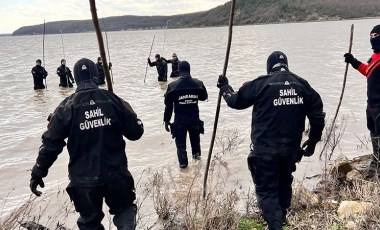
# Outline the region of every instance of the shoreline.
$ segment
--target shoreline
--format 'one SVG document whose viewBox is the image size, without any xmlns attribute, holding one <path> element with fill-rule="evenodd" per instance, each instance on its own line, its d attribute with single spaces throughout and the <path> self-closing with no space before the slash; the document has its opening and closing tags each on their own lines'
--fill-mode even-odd
<svg viewBox="0 0 380 230">
<path fill-rule="evenodd" d="M 377 16 L 373 17 L 367 17 L 351 18 L 347 18 L 331 17 L 321 18 L 317 20 L 313 20 L 293 21 L 286 21 L 286 20 L 278 22 L 255 23 L 245 24 L 244 23 L 240 24 L 234 24 L 234 26 L 241 26 L 262 25 L 266 25 L 289 24 L 307 23 L 324 22 L 344 21 L 355 20 L 359 20 L 376 19 L 380 19 L 380 16 Z M 133 29 L 115 30 L 110 30 L 106 32 L 110 32 L 133 31 L 143 31 L 141 30 L 148 31 L 159 30 L 163 28 L 161 27 L 150 28 L 146 27 L 146 28 Z M 200 28 L 221 27 L 226 27 L 229 25 L 217 25 L 213 26 L 207 26 L 185 27 L 174 27 L 168 28 L 168 30 L 175 29 L 196 29 Z M 21 34 L 13 35 L 14 32 L 10 33 L 8 33 L 0 34 L 0 38 L 2 36 L 6 37 L 9 36 L 27 36 L 42 35 L 38 33 L 32 34 Z M 74 34 L 91 33 L 95 33 L 95 29 L 91 31 L 73 32 L 64 33 L 67 34 Z M 46 35 L 52 35 L 59 34 L 61 33 L 46 33 Z M 65 21 L 60 21 L 63 22 Z"/>
</svg>

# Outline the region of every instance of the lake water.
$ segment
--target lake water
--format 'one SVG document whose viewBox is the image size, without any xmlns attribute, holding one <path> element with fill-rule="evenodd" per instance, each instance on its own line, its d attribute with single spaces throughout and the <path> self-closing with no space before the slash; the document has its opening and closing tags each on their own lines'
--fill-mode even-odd
<svg viewBox="0 0 380 230">
<path fill-rule="evenodd" d="M 126 150 L 130 169 L 135 178 L 140 178 L 141 174 L 147 170 L 158 171 L 168 166 L 175 177 L 182 178 L 177 182 L 185 181 L 194 168 L 204 168 L 211 136 L 218 92 L 216 85 L 217 77 L 222 72 L 226 48 L 228 28 L 224 27 L 211 28 L 185 29 L 168 29 L 163 57 L 169 58 L 172 53 L 176 52 L 180 60 L 187 60 L 191 65 L 191 75 L 203 81 L 209 93 L 209 101 L 199 103 L 201 119 L 205 121 L 205 135 L 201 136 L 201 143 L 203 156 L 201 162 L 191 162 L 188 170 L 180 171 L 178 165 L 175 144 L 171 137 L 165 130 L 162 122 L 164 106 L 163 97 L 167 84 L 158 84 L 155 68 L 149 68 L 146 83 L 143 83 L 147 58 L 153 37 L 156 36 L 152 54 L 163 52 L 164 30 L 108 32 L 108 39 L 114 78 L 114 92 L 130 103 L 144 124 L 145 132 L 141 140 L 134 142 L 127 142 Z M 15 37 L 0 37 L 0 82 L 2 93 L 0 100 L 0 209 L 3 216 L 30 196 L 29 186 L 30 170 L 35 161 L 41 142 L 40 138 L 47 125 L 46 118 L 64 98 L 73 93 L 75 89 L 62 89 L 58 87 L 59 79 L 55 71 L 64 55 L 70 70 L 78 59 L 85 57 L 95 61 L 99 54 L 95 33 L 63 34 L 65 55 L 63 54 L 61 34 L 45 36 L 45 66 L 49 74 L 47 80 L 48 90 L 34 91 L 31 70 L 38 58 L 42 59 L 42 35 Z M 241 26 L 234 27 L 233 41 L 227 75 L 233 88 L 237 89 L 245 82 L 265 73 L 267 56 L 274 50 L 282 50 L 288 57 L 290 70 L 304 78 L 321 94 L 328 119 L 332 119 L 339 100 L 345 66 L 343 55 L 348 49 L 350 29 L 351 23 L 355 24 L 353 54 L 360 60 L 366 62 L 372 53 L 369 42 L 369 31 L 379 22 L 378 18 L 361 20 L 282 24 Z M 366 96 L 366 79 L 350 67 L 344 98 L 340 112 L 339 118 L 344 116 L 347 125 L 339 146 L 335 151 L 333 158 L 343 154 L 350 158 L 370 153 L 370 144 L 364 146 L 359 139 L 366 143 L 368 136 L 365 118 Z M 220 121 L 217 134 L 237 129 L 240 137 L 245 139 L 235 153 L 224 156 L 230 171 L 230 187 L 239 186 L 246 188 L 253 185 L 246 163 L 250 142 L 249 138 L 251 117 L 251 109 L 240 111 L 232 110 L 222 101 Z M 58 185 L 66 186 L 68 155 L 66 148 L 49 172 L 45 182 L 48 188 L 53 188 Z M 318 145 L 315 156 L 303 160 L 295 174 L 296 179 L 301 180 L 305 177 L 321 173 L 325 162 L 317 157 L 322 146 Z M 154 214 L 153 207 L 146 205 L 145 210 Z M 312 187 L 315 182 L 305 180 L 306 185 Z M 145 173 L 141 180 L 148 180 L 150 175 Z M 213 152 L 221 152 L 217 145 Z M 136 194 L 141 195 L 141 188 Z"/>
</svg>

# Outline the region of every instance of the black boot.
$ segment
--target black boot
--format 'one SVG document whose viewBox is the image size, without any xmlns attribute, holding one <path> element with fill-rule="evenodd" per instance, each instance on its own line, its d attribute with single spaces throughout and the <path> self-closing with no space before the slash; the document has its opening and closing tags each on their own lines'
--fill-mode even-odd
<svg viewBox="0 0 380 230">
<path fill-rule="evenodd" d="M 136 218 L 137 208 L 135 204 L 129 206 L 123 211 L 120 213 L 115 214 L 113 221 L 118 230 L 135 230 L 136 226 Z"/>
<path fill-rule="evenodd" d="M 373 147 L 372 160 L 370 164 L 367 169 L 368 173 L 368 174 L 373 176 L 375 173 L 379 173 L 379 169 L 380 149 L 380 136 L 372 136 L 371 139 L 372 145 Z"/>
</svg>

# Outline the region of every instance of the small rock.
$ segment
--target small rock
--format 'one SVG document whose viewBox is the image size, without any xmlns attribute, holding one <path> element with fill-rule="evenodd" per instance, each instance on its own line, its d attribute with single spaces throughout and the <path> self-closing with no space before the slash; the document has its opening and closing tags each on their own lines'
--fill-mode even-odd
<svg viewBox="0 0 380 230">
<path fill-rule="evenodd" d="M 357 225 L 354 221 L 350 221 L 346 224 L 346 228 L 349 229 L 358 229 Z"/>
<path fill-rule="evenodd" d="M 297 201 L 304 205 L 310 206 L 314 206 L 318 204 L 319 204 L 320 200 L 317 194 L 314 193 L 310 191 L 301 184 L 297 182 L 295 182 L 292 184 L 293 190 L 293 195 L 296 197 Z"/>
<path fill-rule="evenodd" d="M 327 210 L 332 210 L 336 209 L 339 205 L 339 202 L 335 200 L 327 199 L 328 200 L 323 200 L 322 203 L 323 208 Z"/>
<path fill-rule="evenodd" d="M 367 202 L 347 201 L 342 201 L 337 211 L 338 215 L 338 216 L 341 220 L 351 218 L 355 218 L 361 215 L 365 212 L 365 210 L 369 209 L 374 205 L 371 203 Z"/>
<path fill-rule="evenodd" d="M 346 177 L 347 181 L 352 181 L 360 179 L 364 179 L 366 177 L 361 173 L 359 172 L 361 171 L 359 171 L 355 169 L 347 173 Z"/>
<path fill-rule="evenodd" d="M 353 169 L 353 166 L 351 165 L 351 161 L 349 161 L 346 157 L 342 156 L 337 158 L 334 164 L 330 170 L 330 174 L 334 176 L 335 177 L 339 177 L 344 176 Z"/>
</svg>

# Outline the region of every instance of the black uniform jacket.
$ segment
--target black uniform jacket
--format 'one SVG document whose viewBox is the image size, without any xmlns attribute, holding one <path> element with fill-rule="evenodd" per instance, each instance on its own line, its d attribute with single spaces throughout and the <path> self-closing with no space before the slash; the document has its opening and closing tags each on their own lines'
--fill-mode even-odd
<svg viewBox="0 0 380 230">
<path fill-rule="evenodd" d="M 208 97 L 207 91 L 202 81 L 195 78 L 193 78 L 189 75 L 184 75 L 186 76 L 182 76 L 175 81 L 169 84 L 165 96 L 165 104 L 164 121 L 168 123 L 171 119 L 174 105 L 175 122 L 180 122 L 184 124 L 199 124 L 199 115 L 198 100 L 205 101 Z"/>
<path fill-rule="evenodd" d="M 67 86 L 67 84 L 70 78 L 71 82 L 75 81 L 74 80 L 71 70 L 67 67 L 64 65 L 62 65 L 57 68 L 57 74 L 60 78 L 60 85 L 63 86 Z M 69 79 L 66 78 L 68 77 Z"/>
<path fill-rule="evenodd" d="M 268 75 L 262 76 L 252 81 L 246 83 L 236 92 L 228 85 L 222 88 L 222 94 L 229 107 L 237 109 L 244 109 L 253 106 L 251 129 L 251 138 L 254 149 L 258 152 L 266 153 L 285 154 L 292 151 L 297 153 L 300 147 L 300 144 L 305 126 L 305 118 L 308 117 L 310 124 L 310 129 L 309 138 L 317 143 L 320 140 L 324 126 L 325 113 L 323 111 L 323 103 L 318 93 L 309 85 L 307 81 L 296 75 L 288 71 L 281 71 L 279 70 Z"/>
<path fill-rule="evenodd" d="M 105 84 L 105 75 L 102 63 L 98 62 L 96 64 L 98 72 L 98 84 L 101 85 Z"/>
<path fill-rule="evenodd" d="M 47 169 L 51 166 L 66 144 L 64 139 L 67 138 L 67 147 L 70 157 L 70 161 L 68 167 L 70 180 L 73 186 L 86 186 L 91 187 L 101 185 L 108 181 L 119 176 L 127 171 L 127 159 L 125 151 L 125 143 L 123 136 L 130 140 L 136 140 L 140 138 L 144 132 L 143 125 L 128 103 L 123 100 L 111 92 L 102 89 L 98 89 L 96 85 L 79 85 L 76 92 L 61 102 L 55 111 L 48 126 L 48 130 L 42 135 L 42 145 L 40 148 L 37 163 L 43 168 Z"/>
<path fill-rule="evenodd" d="M 159 76 L 159 78 L 165 79 L 166 77 L 167 79 L 167 65 L 166 61 L 162 58 L 158 61 L 151 62 L 149 58 L 148 63 L 150 67 L 156 66 L 157 72 Z"/>
<path fill-rule="evenodd" d="M 45 68 L 39 65 L 37 65 L 33 67 L 31 71 L 32 75 L 33 75 L 34 85 L 43 85 L 43 79 L 44 79 L 48 76 L 48 72 L 45 69 Z"/>
<path fill-rule="evenodd" d="M 163 58 L 166 63 L 171 63 L 172 67 L 172 71 L 170 76 L 172 77 L 177 76 L 179 76 L 179 72 L 178 69 L 180 61 L 179 59 L 173 60 L 175 59 L 171 59 L 167 60 Z"/>
</svg>

